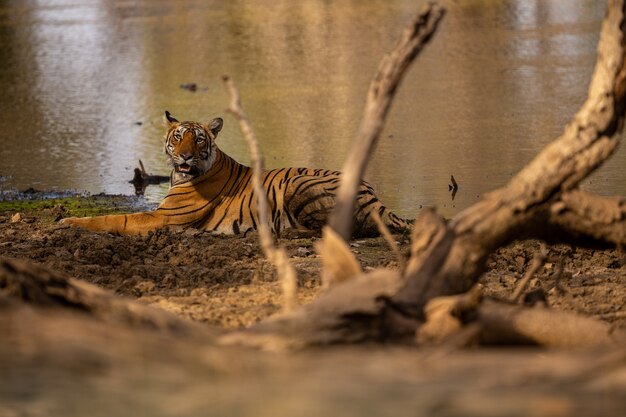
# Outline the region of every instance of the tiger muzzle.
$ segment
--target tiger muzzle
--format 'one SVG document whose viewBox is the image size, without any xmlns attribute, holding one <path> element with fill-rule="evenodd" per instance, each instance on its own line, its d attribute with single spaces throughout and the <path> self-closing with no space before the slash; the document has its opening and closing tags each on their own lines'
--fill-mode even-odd
<svg viewBox="0 0 626 417">
<path fill-rule="evenodd" d="M 182 154 L 181 153 L 180 158 L 183 162 L 178 164 L 176 164 L 176 169 L 177 171 L 182 173 L 191 174 L 191 172 L 194 168 L 193 157 L 193 155 L 187 154 Z"/>
</svg>

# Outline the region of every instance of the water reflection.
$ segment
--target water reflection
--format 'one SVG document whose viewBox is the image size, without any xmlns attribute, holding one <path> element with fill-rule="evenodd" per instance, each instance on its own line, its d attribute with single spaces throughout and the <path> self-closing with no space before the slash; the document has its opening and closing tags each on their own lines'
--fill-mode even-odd
<svg viewBox="0 0 626 417">
<path fill-rule="evenodd" d="M 11 176 L 1 187 L 87 190 L 93 192 L 134 193 L 129 181 L 140 158 L 149 172 L 167 174 L 162 149 L 162 113 L 167 109 L 180 118 L 207 121 L 216 116 L 227 116 L 218 142 L 225 151 L 244 163 L 248 161 L 246 147 L 233 120 L 224 113 L 228 101 L 219 77 L 226 72 L 237 82 L 270 167 L 311 166 L 338 169 L 349 151 L 361 113 L 366 88 L 382 54 L 390 49 L 404 24 L 420 5 L 408 0 L 333 1 L 245 0 L 220 1 L 116 0 L 7 0 L 0 2 L 0 78 L 4 94 L 0 95 L 0 130 L 2 149 L 0 176 Z M 387 204 L 402 215 L 414 217 L 421 205 L 437 205 L 448 217 L 492 188 L 502 185 L 546 143 L 557 135 L 583 101 L 595 57 L 595 47 L 605 5 L 594 0 L 526 0 L 494 1 L 471 0 L 453 3 L 435 40 L 412 68 L 397 97 L 387 127 L 367 176 Z M 605 194 L 626 194 L 625 154 L 622 150 L 592 180 L 591 188 Z M 167 185 L 147 189 L 148 200 L 159 201 Z M 448 188 L 451 174 L 459 181 L 459 191 L 452 203 Z M 179 87 L 186 83 L 197 83 L 196 93 Z"/>
</svg>

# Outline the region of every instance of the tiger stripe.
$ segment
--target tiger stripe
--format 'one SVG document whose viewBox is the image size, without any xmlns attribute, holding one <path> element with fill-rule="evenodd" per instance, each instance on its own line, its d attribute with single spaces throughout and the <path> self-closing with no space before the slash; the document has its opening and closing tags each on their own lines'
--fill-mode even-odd
<svg viewBox="0 0 626 417">
<path fill-rule="evenodd" d="M 258 227 L 257 200 L 252 184 L 252 169 L 239 163 L 218 148 L 214 141 L 222 126 L 222 120 L 218 118 L 205 125 L 194 122 L 179 122 L 166 112 L 169 127 L 166 135 L 165 150 L 169 161 L 173 166 L 170 189 L 157 209 L 151 212 L 120 215 L 65 219 L 66 223 L 94 230 L 103 230 L 125 234 L 144 234 L 164 226 L 192 227 L 197 229 L 228 234 L 244 234 Z M 271 231 L 278 235 L 288 229 L 309 230 L 320 230 L 326 222 L 335 204 L 341 173 L 337 171 L 315 168 L 291 168 L 265 170 L 261 182 L 268 197 Z M 376 210 L 384 223 L 393 231 L 400 232 L 409 229 L 410 224 L 393 213 L 381 203 L 368 183 L 362 182 L 358 191 L 354 216 L 356 236 L 377 235 L 377 227 L 370 215 Z"/>
</svg>

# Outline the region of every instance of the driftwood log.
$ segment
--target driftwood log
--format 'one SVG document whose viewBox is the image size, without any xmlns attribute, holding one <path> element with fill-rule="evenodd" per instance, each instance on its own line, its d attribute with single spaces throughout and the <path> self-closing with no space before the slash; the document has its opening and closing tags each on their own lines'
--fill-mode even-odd
<svg viewBox="0 0 626 417">
<path fill-rule="evenodd" d="M 543 150 L 505 186 L 488 194 L 478 203 L 462 212 L 447 223 L 433 212 L 425 209 L 418 218 L 413 232 L 411 256 L 404 274 L 388 270 L 360 276 L 332 288 L 313 303 L 292 315 L 276 319 L 242 333 L 227 335 L 225 343 L 245 343 L 268 348 L 300 347 L 310 345 L 411 337 L 425 320 L 424 308 L 429 301 L 439 297 L 464 293 L 474 285 L 485 270 L 487 257 L 496 249 L 518 239 L 534 238 L 594 245 L 603 244 L 626 245 L 626 222 L 624 200 L 599 197 L 577 190 L 578 184 L 604 162 L 617 148 L 624 120 L 626 84 L 625 51 L 626 33 L 624 0 L 610 0 L 598 47 L 598 55 L 586 102 L 561 135 Z M 344 239 L 348 238 L 356 188 L 380 130 L 401 74 L 411 61 L 405 59 L 393 60 L 399 56 L 412 57 L 416 52 L 406 52 L 406 44 L 414 45 L 430 38 L 443 13 L 437 6 L 429 5 L 405 31 L 402 39 L 390 57 L 386 57 L 372 83 L 355 150 L 344 166 L 344 174 L 335 211 L 329 225 Z M 518 338 L 547 346 L 569 346 L 594 344 L 571 337 L 576 331 L 558 336 L 558 329 L 585 329 L 589 320 L 562 313 L 551 320 L 549 310 L 540 313 L 519 307 L 514 310 L 489 302 L 476 308 L 484 314 L 474 314 L 480 325 L 507 328 L 495 323 L 496 311 L 509 318 L 509 328 L 514 329 L 514 318 L 522 317 L 526 320 L 545 319 L 548 332 L 553 331 L 557 340 L 547 340 L 542 335 L 546 328 L 525 326 Z M 602 344 L 624 339 L 621 333 L 613 337 L 594 337 L 595 343 Z M 606 326 L 593 326 L 592 334 L 608 333 Z M 395 74 L 394 81 L 386 84 L 389 74 Z"/>
<path fill-rule="evenodd" d="M 282 247 L 277 248 L 274 244 L 270 226 L 268 197 L 262 184 L 262 174 L 264 167 L 264 162 L 256 136 L 245 113 L 241 107 L 240 96 L 233 80 L 229 76 L 224 76 L 223 80 L 231 98 L 229 110 L 237 119 L 242 133 L 248 145 L 252 161 L 253 169 L 252 181 L 257 200 L 257 206 L 259 223 L 257 229 L 262 250 L 265 256 L 275 267 L 282 285 L 283 303 L 283 312 L 291 312 L 297 307 L 297 279 L 295 269 L 289 261 L 286 250 Z"/>
<path fill-rule="evenodd" d="M 219 333 L 209 328 L 185 320 L 164 311 L 141 304 L 134 300 L 121 297 L 96 286 L 51 270 L 43 266 L 20 260 L 0 259 L 0 299 L 23 302 L 35 307 L 47 309 L 60 309 L 83 314 L 109 324 L 134 329 L 155 331 L 164 335 L 189 338 L 200 336 L 208 340 L 209 335 Z"/>
<path fill-rule="evenodd" d="M 582 232 L 580 225 L 585 224 L 585 229 L 594 239 L 619 244 L 625 243 L 626 227 L 623 217 L 609 215 L 611 227 L 606 228 L 607 217 L 597 213 L 617 211 L 613 200 L 584 198 L 585 202 L 596 207 L 583 214 L 585 221 L 572 224 L 567 217 L 558 214 L 569 206 L 580 216 L 584 211 L 574 209 L 581 206 L 574 202 L 581 194 L 576 189 L 577 185 L 606 160 L 617 148 L 624 119 L 626 83 L 626 69 L 624 65 L 624 47 L 626 31 L 624 24 L 624 1 L 611 0 L 603 24 L 598 49 L 598 57 L 586 101 L 561 135 L 543 150 L 505 186 L 486 195 L 481 201 L 459 214 L 446 225 L 438 224 L 439 233 L 430 245 L 433 254 L 414 267 L 407 276 L 407 283 L 393 298 L 393 303 L 404 308 L 411 316 L 420 317 L 425 302 L 434 297 L 465 292 L 476 282 L 485 268 L 485 262 L 489 254 L 499 247 L 521 238 L 544 237 L 546 221 L 553 227 L 566 233 L 577 234 Z M 546 220 L 546 212 L 552 213 Z"/>
</svg>

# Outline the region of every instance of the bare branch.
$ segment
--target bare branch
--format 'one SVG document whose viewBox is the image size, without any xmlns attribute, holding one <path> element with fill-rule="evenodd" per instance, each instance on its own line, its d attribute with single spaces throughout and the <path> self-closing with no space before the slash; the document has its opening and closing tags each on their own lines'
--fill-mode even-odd
<svg viewBox="0 0 626 417">
<path fill-rule="evenodd" d="M 258 230 L 261 247 L 266 257 L 275 267 L 280 280 L 283 294 L 284 312 L 292 311 L 297 305 L 297 276 L 295 270 L 289 261 L 288 256 L 284 248 L 276 248 L 273 239 L 269 224 L 268 212 L 269 208 L 267 196 L 262 184 L 263 180 L 264 160 L 259 148 L 258 141 L 246 115 L 242 110 L 239 93 L 233 81 L 228 76 L 224 76 L 223 80 L 231 98 L 229 110 L 237 119 L 242 133 L 249 147 L 253 168 L 252 181 L 257 203 L 258 219 Z"/>
<path fill-rule="evenodd" d="M 624 41 L 624 1 L 611 0 L 600 40 L 597 66 L 587 102 L 559 138 L 545 148 L 535 159 L 504 187 L 489 194 L 482 200 L 447 223 L 430 211 L 424 211 L 415 225 L 410 259 L 404 277 L 390 270 L 363 274 L 333 288 L 309 305 L 292 315 L 256 328 L 238 340 L 266 345 L 297 346 L 327 343 L 347 343 L 366 340 L 383 340 L 390 337 L 410 338 L 423 322 L 425 304 L 436 297 L 464 293 L 474 285 L 484 270 L 487 257 L 492 251 L 516 238 L 524 237 L 529 228 L 545 222 L 545 214 L 565 194 L 572 191 L 578 183 L 602 163 L 616 148 L 619 138 L 617 134 L 623 123 L 625 98 Z M 606 325 L 584 317 L 538 308 L 531 309 L 516 305 L 502 305 L 483 302 L 471 312 L 480 324 L 479 329 L 493 334 L 498 342 L 532 343 L 547 346 L 593 346 L 615 343 Z M 467 324 L 468 317 L 457 316 L 461 321 L 444 323 L 446 333 Z M 351 198 L 347 211 L 332 213 L 344 221 L 352 215 Z M 345 166 L 352 167 L 350 161 L 366 161 L 366 151 L 363 158 L 351 157 Z M 342 187 L 349 181 L 360 181 L 347 175 Z M 341 225 L 344 239 L 349 229 Z M 373 143 L 366 141 L 366 149 Z"/>
<path fill-rule="evenodd" d="M 405 262 L 401 252 L 397 243 L 387 227 L 382 220 L 378 212 L 374 211 L 372 215 L 372 218 L 376 224 L 379 231 L 387 243 L 394 254 L 399 267 L 400 271 L 404 270 Z"/>
<path fill-rule="evenodd" d="M 434 242 L 442 238 L 446 231 L 446 226 L 443 217 L 437 214 L 433 209 L 425 208 L 419 214 L 415 221 L 415 225 L 413 228 L 411 238 L 411 249 L 410 256 L 405 274 L 406 276 L 410 276 L 416 273 L 425 261 L 430 255 L 434 246 Z"/>
<path fill-rule="evenodd" d="M 610 0 L 598 47 L 598 57 L 587 100 L 581 109 L 566 128 L 561 136 L 549 145 L 504 187 L 486 195 L 484 199 L 456 216 L 447 226 L 447 230 L 454 238 L 448 249 L 440 251 L 440 259 L 430 257 L 408 277 L 407 284 L 394 299 L 398 304 L 411 306 L 412 311 L 420 311 L 428 299 L 438 296 L 465 292 L 475 283 L 484 269 L 487 257 L 492 251 L 518 237 L 530 223 L 535 222 L 539 215 L 564 192 L 571 190 L 613 153 L 618 144 L 626 105 L 626 69 L 624 65 L 624 0 Z M 433 263 L 442 265 L 434 274 L 426 273 L 433 270 Z"/>
<path fill-rule="evenodd" d="M 341 239 L 330 227 L 326 226 L 322 229 L 322 240 L 316 242 L 315 246 L 318 253 L 321 256 L 323 268 L 322 273 L 322 285 L 326 289 L 333 285 L 346 281 L 355 277 L 362 273 L 360 265 L 345 240 Z"/>
<path fill-rule="evenodd" d="M 562 195 L 557 201 L 550 205 L 545 216 L 548 224 L 541 224 L 536 236 L 563 240 L 584 239 L 600 242 L 605 242 L 619 246 L 626 245 L 626 199 L 622 197 L 602 197 L 578 190 L 573 190 Z"/>
<path fill-rule="evenodd" d="M 444 14 L 444 8 L 432 3 L 426 6 L 405 29 L 399 41 L 391 53 L 383 58 L 369 88 L 364 112 L 354 145 L 343 166 L 341 183 L 337 195 L 337 203 L 329 220 L 329 225 L 346 241 L 350 239 L 353 224 L 352 220 L 357 190 L 363 176 L 366 165 L 372 153 L 383 127 L 387 114 L 396 91 L 408 67 L 430 39 Z"/>
<path fill-rule="evenodd" d="M 542 243 L 540 248 L 538 252 L 536 252 L 531 262 L 531 264 L 524 276 L 519 282 L 511 298 L 512 303 L 517 303 L 520 299 L 524 292 L 530 280 L 539 270 L 546 262 L 548 252 L 545 244 Z"/>
</svg>

